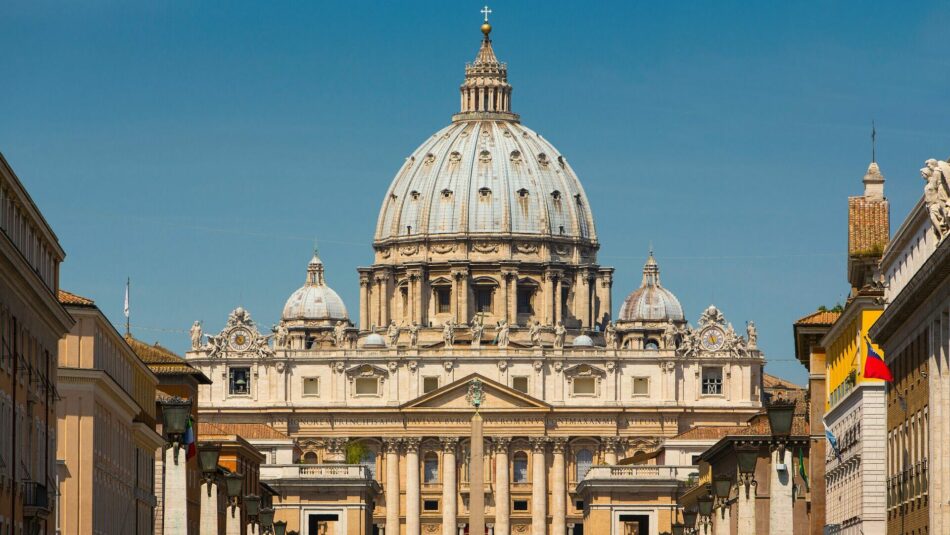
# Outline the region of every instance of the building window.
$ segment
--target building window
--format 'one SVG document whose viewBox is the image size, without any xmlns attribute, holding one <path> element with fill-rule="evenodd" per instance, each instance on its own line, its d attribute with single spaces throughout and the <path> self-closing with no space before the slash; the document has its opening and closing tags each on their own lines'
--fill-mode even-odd
<svg viewBox="0 0 950 535">
<path fill-rule="evenodd" d="M 572 380 L 573 390 L 573 396 L 594 396 L 596 393 L 596 378 L 592 377 L 577 377 Z"/>
<path fill-rule="evenodd" d="M 703 367 L 702 372 L 702 394 L 707 395 L 722 395 L 722 367 Z"/>
<path fill-rule="evenodd" d="M 585 449 L 581 449 L 576 454 L 575 458 L 576 468 L 575 481 L 579 482 L 579 481 L 583 480 L 593 463 L 593 454 L 591 450 Z"/>
<path fill-rule="evenodd" d="M 524 376 L 518 376 L 512 378 L 512 388 L 523 393 L 528 393 L 528 377 Z"/>
<path fill-rule="evenodd" d="M 489 286 L 475 286 L 476 312 L 492 314 L 492 300 L 493 288 Z"/>
<path fill-rule="evenodd" d="M 436 312 L 440 314 L 446 314 L 451 313 L 451 288 L 447 286 L 439 286 L 432 288 L 435 295 L 436 307 Z"/>
<path fill-rule="evenodd" d="M 304 377 L 303 380 L 303 396 L 319 396 L 319 377 Z"/>
<path fill-rule="evenodd" d="M 528 463 L 527 454 L 524 452 L 516 452 L 513 456 L 513 483 L 526 483 L 528 480 Z"/>
<path fill-rule="evenodd" d="M 400 292 L 402 308 L 402 316 L 405 318 L 409 317 L 409 291 L 408 286 L 404 286 L 400 287 Z"/>
<path fill-rule="evenodd" d="M 644 343 L 644 350 L 655 351 L 659 349 L 659 342 L 654 339 L 647 339 Z"/>
<path fill-rule="evenodd" d="M 363 377 L 354 379 L 356 395 L 379 395 L 379 387 L 378 389 L 379 382 L 377 378 L 368 378 Z"/>
<path fill-rule="evenodd" d="M 633 396 L 649 396 L 649 377 L 633 377 Z"/>
<path fill-rule="evenodd" d="M 512 508 L 513 511 L 528 511 L 528 500 L 514 500 Z"/>
<path fill-rule="evenodd" d="M 246 367 L 236 368 L 229 369 L 229 394 L 234 395 L 248 395 L 250 392 L 250 369 Z"/>
<path fill-rule="evenodd" d="M 433 391 L 439 388 L 439 377 L 423 377 L 423 393 L 428 393 Z"/>
<path fill-rule="evenodd" d="M 435 511 L 437 512 L 439 509 L 439 500 L 423 500 L 423 510 L 432 512 Z"/>
<path fill-rule="evenodd" d="M 303 457 L 303 464 L 317 464 L 318 462 L 317 454 L 314 452 L 306 452 Z"/>
<path fill-rule="evenodd" d="M 520 314 L 534 314 L 532 303 L 535 290 L 533 287 L 524 287 L 519 285 L 517 292 L 517 312 Z"/>
<path fill-rule="evenodd" d="M 579 501 L 575 501 L 575 509 L 579 511 L 582 511 L 584 508 L 584 502 L 581 500 L 577 500 Z"/>
<path fill-rule="evenodd" d="M 437 454 L 434 452 L 428 452 L 424 458 L 424 483 L 429 484 L 437 483 L 439 478 L 438 471 L 439 462 Z"/>
</svg>

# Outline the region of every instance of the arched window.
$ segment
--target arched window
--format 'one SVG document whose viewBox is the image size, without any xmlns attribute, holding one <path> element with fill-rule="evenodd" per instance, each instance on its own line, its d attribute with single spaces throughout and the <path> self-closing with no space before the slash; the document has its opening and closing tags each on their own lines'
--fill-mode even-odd
<svg viewBox="0 0 950 535">
<path fill-rule="evenodd" d="M 644 343 L 644 349 L 654 351 L 659 349 L 659 343 L 657 340 L 650 338 L 652 339 L 647 339 Z"/>
<path fill-rule="evenodd" d="M 437 454 L 434 452 L 429 452 L 425 454 L 424 461 L 424 483 L 430 484 L 438 482 L 438 470 L 439 462 Z"/>
<path fill-rule="evenodd" d="M 373 449 L 365 449 L 361 458 L 360 464 L 366 467 L 366 469 L 372 479 L 376 479 L 376 453 Z"/>
<path fill-rule="evenodd" d="M 315 452 L 306 452 L 303 457 L 303 464 L 317 464 L 318 460 L 317 461 L 317 456 Z"/>
<path fill-rule="evenodd" d="M 579 481 L 583 480 L 592 465 L 593 459 L 593 454 L 591 450 L 586 449 L 582 449 L 577 452 L 575 457 L 576 471 L 576 475 L 575 480 L 579 482 Z"/>
<path fill-rule="evenodd" d="M 513 483 L 526 483 L 528 480 L 528 463 L 527 454 L 524 452 L 516 452 L 513 457 Z"/>
</svg>

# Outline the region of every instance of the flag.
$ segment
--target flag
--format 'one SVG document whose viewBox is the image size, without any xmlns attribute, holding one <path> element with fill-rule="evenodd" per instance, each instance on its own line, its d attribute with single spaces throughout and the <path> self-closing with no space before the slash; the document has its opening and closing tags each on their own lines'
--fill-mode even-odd
<svg viewBox="0 0 950 535">
<path fill-rule="evenodd" d="M 129 288 L 130 280 L 127 279 L 127 284 L 125 289 L 124 304 L 124 316 L 128 319 L 130 315 L 129 296 Z"/>
<path fill-rule="evenodd" d="M 810 490 L 809 481 L 805 469 L 803 453 L 803 448 L 799 448 L 799 474 L 804 481 L 806 490 Z"/>
<path fill-rule="evenodd" d="M 189 417 L 184 435 L 183 442 L 187 449 L 186 456 L 187 461 L 196 455 L 196 440 L 193 419 Z"/>
<path fill-rule="evenodd" d="M 867 378 L 877 378 L 889 382 L 893 382 L 893 377 L 888 367 L 881 356 L 875 352 L 868 338 L 865 337 L 867 348 L 867 355 L 864 368 L 864 376 Z"/>
<path fill-rule="evenodd" d="M 826 423 L 823 418 L 823 422 L 825 429 L 825 434 L 828 441 L 831 446 L 834 453 L 839 462 L 841 461 L 841 456 L 836 437 L 828 427 Z"/>
</svg>

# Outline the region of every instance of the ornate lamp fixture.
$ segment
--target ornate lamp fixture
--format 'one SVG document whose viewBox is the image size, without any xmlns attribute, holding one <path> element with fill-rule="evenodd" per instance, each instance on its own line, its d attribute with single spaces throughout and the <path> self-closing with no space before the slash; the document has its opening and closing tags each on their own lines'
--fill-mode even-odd
<svg viewBox="0 0 950 535">
<path fill-rule="evenodd" d="M 232 518 L 234 517 L 235 511 L 241 500 L 241 495 L 244 479 L 244 475 L 236 472 L 232 472 L 224 476 L 227 494 L 231 507 Z"/>
<path fill-rule="evenodd" d="M 203 443 L 198 446 L 198 459 L 203 478 L 208 487 L 207 491 L 209 498 L 211 495 L 211 486 L 216 480 L 218 469 L 218 462 L 220 454 L 220 444 Z"/>
<path fill-rule="evenodd" d="M 286 531 L 287 523 L 286 521 L 277 521 L 273 523 L 273 531 L 274 535 L 286 535 Z"/>
<path fill-rule="evenodd" d="M 678 522 L 674 522 L 671 527 L 672 529 L 672 535 L 685 535 L 685 528 L 684 524 Z"/>
<path fill-rule="evenodd" d="M 247 516 L 248 522 L 250 524 L 256 523 L 260 510 L 261 499 L 258 495 L 246 495 L 244 498 L 245 512 Z"/>
<path fill-rule="evenodd" d="M 713 488 L 717 505 L 720 507 L 720 513 L 722 518 L 725 519 L 725 510 L 729 501 L 729 497 L 732 487 L 732 477 L 726 474 L 721 474 L 713 477 Z"/>
<path fill-rule="evenodd" d="M 791 433 L 794 415 L 795 405 L 794 401 L 788 401 L 779 399 L 772 402 L 767 408 L 767 413 L 772 436 L 780 453 L 780 459 L 784 459 L 785 447 Z"/>
<path fill-rule="evenodd" d="M 271 508 L 264 508 L 259 511 L 258 517 L 261 528 L 261 533 L 268 533 L 272 531 L 273 525 L 273 520 L 275 511 Z"/>
<path fill-rule="evenodd" d="M 700 516 L 700 522 L 706 529 L 703 531 L 708 531 L 708 526 L 711 522 L 711 518 L 714 502 L 714 497 L 710 494 L 706 494 L 697 498 L 698 512 Z"/>
<path fill-rule="evenodd" d="M 174 458 L 176 465 L 178 461 L 179 446 L 181 445 L 182 437 L 186 431 L 188 421 L 191 411 L 191 400 L 174 397 L 162 401 L 163 432 L 166 438 L 166 442 L 172 445 L 174 449 Z"/>
<path fill-rule="evenodd" d="M 756 486 L 755 473 L 756 465 L 759 455 L 759 447 L 751 445 L 745 445 L 736 447 L 737 462 L 740 482 L 744 485 L 747 499 L 750 495 L 750 486 Z"/>
<path fill-rule="evenodd" d="M 686 529 L 691 531 L 695 529 L 698 512 L 694 509 L 689 510 L 684 510 L 683 513 L 685 528 Z"/>
</svg>

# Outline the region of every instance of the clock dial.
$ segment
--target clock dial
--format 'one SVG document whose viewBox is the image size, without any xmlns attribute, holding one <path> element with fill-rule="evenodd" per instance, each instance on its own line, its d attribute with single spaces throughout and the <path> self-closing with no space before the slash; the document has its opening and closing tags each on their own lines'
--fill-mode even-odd
<svg viewBox="0 0 950 535">
<path fill-rule="evenodd" d="M 710 351 L 715 351 L 720 349 L 724 343 L 724 332 L 717 327 L 713 327 L 704 331 L 702 334 L 701 340 L 703 348 Z"/>
<path fill-rule="evenodd" d="M 247 330 L 239 329 L 232 332 L 230 336 L 230 344 L 232 349 L 236 351 L 242 351 L 247 349 L 250 345 L 250 334 Z"/>
</svg>

